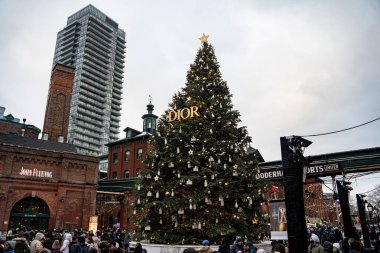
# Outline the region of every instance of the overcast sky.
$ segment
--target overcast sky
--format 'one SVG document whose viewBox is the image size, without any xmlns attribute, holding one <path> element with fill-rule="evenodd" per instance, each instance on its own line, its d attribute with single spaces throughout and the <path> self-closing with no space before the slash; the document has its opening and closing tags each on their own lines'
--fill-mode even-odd
<svg viewBox="0 0 380 253">
<path fill-rule="evenodd" d="M 380 117 L 380 1 L 281 1 L 183 0 L 95 1 L 75 0 L 56 1 L 48 0 L 0 0 L 0 86 L 0 106 L 6 107 L 5 114 L 10 114 L 42 129 L 57 32 L 66 26 L 67 17 L 91 3 L 118 23 L 126 33 L 127 46 L 121 130 L 128 126 L 139 130 L 143 129 L 141 116 L 146 113 L 149 94 L 153 97 L 154 112 L 159 116 L 167 109 L 173 95 L 185 86 L 186 74 L 200 46 L 198 38 L 203 33 L 209 35 L 209 42 L 214 46 L 224 80 L 229 84 L 235 109 L 240 110 L 242 125 L 248 126 L 248 131 L 253 140 L 252 146 L 258 149 L 266 161 L 281 160 L 280 136 L 317 134 L 351 127 Z M 309 138 L 313 143 L 305 152 L 306 156 L 375 147 L 380 146 L 380 120 L 365 126 L 338 134 Z"/>
</svg>

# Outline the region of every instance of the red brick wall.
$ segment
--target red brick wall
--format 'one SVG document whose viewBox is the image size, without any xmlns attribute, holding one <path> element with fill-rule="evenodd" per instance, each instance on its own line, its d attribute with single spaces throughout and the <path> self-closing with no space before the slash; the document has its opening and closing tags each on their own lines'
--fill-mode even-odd
<svg viewBox="0 0 380 253">
<path fill-rule="evenodd" d="M 148 153 L 152 148 L 149 142 L 149 136 L 144 139 L 130 140 L 126 140 L 125 142 L 121 142 L 109 147 L 108 162 L 108 172 L 107 174 L 109 179 L 112 179 L 112 173 L 116 172 L 118 179 L 124 178 L 124 171 L 129 170 L 129 178 L 137 177 L 137 170 L 139 169 L 144 170 L 144 159 Z M 110 215 L 116 218 L 120 211 L 120 220 L 121 226 L 126 227 L 133 229 L 133 225 L 131 219 L 132 214 L 133 216 L 133 210 L 131 204 L 133 202 L 133 198 L 132 193 L 129 191 L 124 193 L 124 202 L 120 205 L 115 205 L 114 207 L 110 207 L 110 211 L 103 214 L 103 218 L 105 226 L 112 226 L 112 224 L 109 224 L 109 219 Z M 142 148 L 142 158 L 137 160 L 137 149 Z M 125 161 L 125 153 L 126 149 L 130 151 L 130 156 L 128 161 Z M 116 152 L 118 155 L 118 162 L 113 164 L 113 157 Z"/>
<path fill-rule="evenodd" d="M 4 120 L 0 120 L 0 133 L 9 134 L 13 134 L 21 136 L 22 130 L 23 127 L 25 130 L 24 136 L 26 136 L 34 139 L 38 139 L 38 138 L 40 131 L 36 128 L 30 125 L 8 121 Z"/>
<path fill-rule="evenodd" d="M 108 178 L 112 180 L 112 173 L 116 171 L 118 179 L 124 178 L 124 171 L 129 170 L 129 177 L 136 177 L 138 168 L 144 170 L 144 160 L 147 154 L 151 148 L 149 142 L 148 144 L 149 139 L 147 138 L 145 139 L 139 139 L 117 144 L 109 147 L 108 164 L 109 164 L 108 169 Z M 137 149 L 142 148 L 142 158 L 137 160 Z M 125 151 L 130 150 L 130 156 L 128 161 L 125 161 Z M 114 153 L 118 153 L 118 162 L 113 164 Z"/>
<path fill-rule="evenodd" d="M 25 148 L 5 146 L 0 143 L 0 220 L 1 224 L 0 229 L 4 230 L 8 228 L 3 221 L 9 221 L 11 209 L 18 201 L 26 197 L 37 197 L 42 199 L 49 207 L 50 212 L 49 225 L 49 229 L 58 228 L 64 228 L 67 221 L 78 223 L 78 227 L 88 228 L 90 216 L 95 215 L 96 194 L 98 175 L 98 158 L 76 154 L 62 153 Z M 33 176 L 26 176 L 20 175 L 21 168 L 28 169 L 34 169 L 52 172 L 52 178 L 44 178 Z"/>
<path fill-rule="evenodd" d="M 59 136 L 64 136 L 64 142 L 67 142 L 68 127 L 72 89 L 74 74 L 74 69 L 70 67 L 58 64 L 53 68 L 51 77 L 47 103 L 45 114 L 45 118 L 44 122 L 43 133 L 48 133 L 48 139 L 53 141 L 57 141 Z"/>
</svg>

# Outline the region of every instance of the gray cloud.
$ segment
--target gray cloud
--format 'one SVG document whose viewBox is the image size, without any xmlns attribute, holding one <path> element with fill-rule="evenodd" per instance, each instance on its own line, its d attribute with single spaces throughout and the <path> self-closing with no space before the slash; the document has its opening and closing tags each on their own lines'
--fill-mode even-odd
<svg viewBox="0 0 380 253">
<path fill-rule="evenodd" d="M 142 129 L 141 116 L 145 113 L 148 95 L 152 95 L 156 114 L 161 115 L 171 100 L 172 95 L 185 85 L 186 73 L 200 45 L 197 39 L 202 33 L 209 34 L 220 64 L 223 77 L 232 91 L 235 108 L 241 112 L 242 124 L 247 126 L 249 133 L 253 138 L 253 146 L 259 149 L 266 160 L 280 160 L 279 138 L 284 135 L 321 133 L 348 127 L 379 117 L 380 100 L 378 99 L 380 74 L 380 35 L 377 30 L 380 25 L 380 6 L 379 2 L 331 1 L 284 1 L 280 3 L 273 1 L 176 1 L 172 0 L 156 1 L 91 1 L 92 4 L 114 19 L 126 32 L 127 40 L 126 69 L 121 129 L 128 126 Z M 26 117 L 29 123 L 42 128 L 54 48 L 57 32 L 65 26 L 67 17 L 91 2 L 87 1 L 21 1 L 1 0 L 0 7 L 2 21 L 0 25 L 0 62 L 1 105 L 7 108 L 6 112 L 20 118 Z M 306 150 L 309 155 L 379 146 L 379 121 L 362 128 L 330 136 L 311 138 L 313 144 Z"/>
</svg>

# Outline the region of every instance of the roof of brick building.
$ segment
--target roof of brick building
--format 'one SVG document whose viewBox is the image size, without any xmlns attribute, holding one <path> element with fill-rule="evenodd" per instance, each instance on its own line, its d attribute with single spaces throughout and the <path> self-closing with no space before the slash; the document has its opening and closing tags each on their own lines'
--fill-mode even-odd
<svg viewBox="0 0 380 253">
<path fill-rule="evenodd" d="M 4 134 L 0 133 L 0 144 L 4 145 L 20 147 L 43 150 L 59 152 L 61 152 L 78 153 L 75 146 L 71 144 L 55 142 L 45 140 L 35 139 L 27 137 L 20 136 L 8 134 Z"/>
</svg>

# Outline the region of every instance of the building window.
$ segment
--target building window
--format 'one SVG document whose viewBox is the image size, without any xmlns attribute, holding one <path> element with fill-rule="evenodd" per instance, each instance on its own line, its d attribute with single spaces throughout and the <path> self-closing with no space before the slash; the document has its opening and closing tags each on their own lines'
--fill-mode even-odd
<svg viewBox="0 0 380 253">
<path fill-rule="evenodd" d="M 124 178 L 129 178 L 129 170 L 125 170 L 124 173 Z"/>
<path fill-rule="evenodd" d="M 112 160 L 113 164 L 117 164 L 118 162 L 118 153 L 113 153 L 113 159 Z"/>
<path fill-rule="evenodd" d="M 117 172 L 112 172 L 112 179 L 116 179 L 117 177 Z"/>
<path fill-rule="evenodd" d="M 128 149 L 126 152 L 125 150 L 124 158 L 125 162 L 128 162 L 130 157 L 130 152 Z"/>
<path fill-rule="evenodd" d="M 143 149 L 139 148 L 137 150 L 137 159 L 142 159 L 142 150 Z"/>
</svg>

